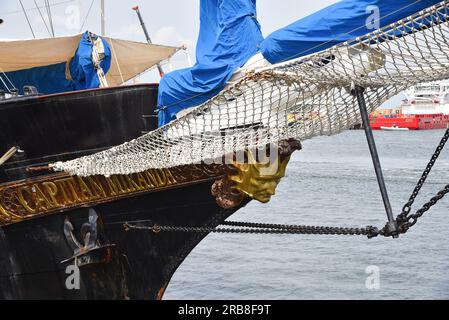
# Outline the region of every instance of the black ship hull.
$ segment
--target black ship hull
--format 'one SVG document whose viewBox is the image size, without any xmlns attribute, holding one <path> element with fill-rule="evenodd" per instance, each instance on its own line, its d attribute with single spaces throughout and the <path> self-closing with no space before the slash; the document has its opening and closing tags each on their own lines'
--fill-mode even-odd
<svg viewBox="0 0 449 320">
<path fill-rule="evenodd" d="M 164 225 L 191 226 L 215 226 L 221 223 L 237 209 L 227 210 L 219 207 L 210 192 L 212 181 L 206 181 L 192 186 L 153 193 L 100 205 L 90 208 L 82 208 L 61 214 L 57 214 L 0 228 L 0 299 L 161 299 L 172 276 L 178 267 L 191 251 L 207 234 L 194 233 L 156 233 L 144 230 L 128 231 L 124 228 L 124 222 L 151 221 Z M 60 263 L 74 254 L 67 242 L 64 232 L 64 222 L 67 217 L 74 226 L 75 234 L 87 220 L 91 209 L 99 215 L 98 232 L 102 244 L 111 244 L 111 253 L 99 252 L 100 256 L 111 254 L 110 261 L 97 263 L 80 267 L 80 284 L 78 289 L 69 290 L 66 284 L 70 274 L 66 273 L 68 265 L 74 262 Z"/>
<path fill-rule="evenodd" d="M 177 268 L 189 253 L 207 235 L 203 233 L 152 232 L 148 230 L 127 230 L 124 226 L 125 222 L 178 226 L 213 227 L 218 225 L 249 200 L 244 200 L 226 209 L 219 205 L 211 190 L 215 182 L 223 177 L 224 171 L 200 166 L 179 168 L 174 172 L 162 171 L 131 177 L 78 179 L 47 171 L 32 170 L 52 162 L 69 160 L 99 151 L 135 138 L 157 126 L 157 119 L 154 115 L 157 93 L 157 85 L 140 85 L 136 86 L 94 90 L 49 96 L 25 97 L 0 101 L 0 156 L 15 146 L 16 153 L 0 167 L 0 299 L 161 299 L 165 289 Z M 77 266 L 77 270 L 69 269 L 70 265 Z M 76 277 L 78 269 L 79 273 L 78 285 Z"/>
</svg>

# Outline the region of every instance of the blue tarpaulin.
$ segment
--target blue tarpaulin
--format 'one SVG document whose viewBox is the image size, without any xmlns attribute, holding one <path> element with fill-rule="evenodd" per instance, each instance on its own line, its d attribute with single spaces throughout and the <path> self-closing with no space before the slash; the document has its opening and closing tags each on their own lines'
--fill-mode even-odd
<svg viewBox="0 0 449 320">
<path fill-rule="evenodd" d="M 256 16 L 256 0 L 200 0 L 200 31 L 196 53 L 196 63 L 193 67 L 172 72 L 164 76 L 160 81 L 158 102 L 159 112 L 159 125 L 163 125 L 171 121 L 180 110 L 203 103 L 220 92 L 236 70 L 242 66 L 254 55 L 260 50 L 260 43 L 264 40 Z"/>
<path fill-rule="evenodd" d="M 101 85 L 92 61 L 92 51 L 93 45 L 89 39 L 89 35 L 87 31 L 82 37 L 76 53 L 70 61 L 51 65 L 16 71 L 6 73 L 7 77 L 22 94 L 23 86 L 30 85 L 35 86 L 40 93 L 48 94 L 66 92 L 93 88 L 97 88 Z M 109 70 L 111 63 L 111 52 L 108 43 L 102 39 L 105 50 L 105 59 L 100 63 L 105 73 Z M 0 89 L 7 90 L 2 82 L 0 82 Z"/>
<path fill-rule="evenodd" d="M 343 0 L 273 33 L 263 40 L 256 17 L 256 0 L 201 0 L 201 26 L 197 49 L 197 62 L 195 67 L 176 71 L 166 75 L 161 81 L 159 89 L 159 126 L 172 121 L 180 110 L 203 103 L 220 92 L 236 70 L 243 65 L 254 55 L 260 51 L 269 62 L 278 63 L 324 50 L 342 42 L 364 35 L 402 19 L 440 2 L 439 0 Z"/>
<path fill-rule="evenodd" d="M 347 41 L 374 31 L 374 28 L 386 26 L 416 13 L 426 8 L 441 2 L 441 0 L 342 0 L 273 33 L 264 40 L 261 46 L 261 51 L 264 57 L 271 63 L 279 63 L 324 50 L 342 42 Z"/>
</svg>

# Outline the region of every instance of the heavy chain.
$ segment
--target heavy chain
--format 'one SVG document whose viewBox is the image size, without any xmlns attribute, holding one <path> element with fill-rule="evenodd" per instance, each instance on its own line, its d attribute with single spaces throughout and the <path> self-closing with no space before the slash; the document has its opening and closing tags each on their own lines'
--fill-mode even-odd
<svg viewBox="0 0 449 320">
<path fill-rule="evenodd" d="M 140 230 L 149 230 L 155 233 L 166 232 L 206 233 L 228 233 L 251 234 L 299 234 L 322 235 L 346 235 L 369 236 L 367 237 L 377 236 L 380 232 L 377 228 L 370 226 L 363 228 L 332 227 L 318 226 L 285 225 L 242 222 L 228 221 L 230 222 L 223 222 L 220 226 L 225 226 L 240 227 L 238 228 L 206 227 L 193 227 L 171 226 L 160 226 L 156 224 L 149 226 L 138 224 L 125 223 L 124 226 L 125 230 L 135 229 Z"/>
<path fill-rule="evenodd" d="M 447 185 L 426 203 L 414 214 L 408 215 L 403 218 L 402 216 L 397 218 L 399 229 L 401 233 L 406 233 L 410 228 L 416 224 L 419 218 L 423 216 L 426 212 L 430 210 L 430 208 L 437 204 L 439 200 L 441 200 L 445 195 L 449 193 L 449 185 Z"/>
<path fill-rule="evenodd" d="M 389 237 L 394 235 L 389 230 L 387 226 L 381 229 L 371 226 L 363 228 L 336 227 L 316 226 L 273 224 L 227 221 L 222 223 L 219 227 L 193 227 L 171 226 L 161 226 L 154 224 L 148 226 L 141 223 L 137 224 L 124 223 L 125 230 L 135 229 L 140 230 L 150 230 L 155 233 L 167 232 L 214 233 L 264 234 L 299 234 L 322 235 L 345 235 L 358 236 L 362 235 L 371 238 L 381 236 Z M 402 212 L 397 217 L 396 222 L 399 228 L 399 233 L 406 233 L 428 210 L 439 202 L 445 195 L 449 193 L 449 185 L 447 185 L 426 203 L 414 214 L 410 214 L 412 206 L 446 144 L 449 139 L 449 128 L 448 128 L 412 193 L 408 201 L 404 206 Z M 220 227 L 225 225 L 226 228 Z"/>
<path fill-rule="evenodd" d="M 419 218 L 432 207 L 438 203 L 449 191 L 449 185 L 446 185 L 444 189 L 440 191 L 426 203 L 414 214 L 410 214 L 411 212 L 412 206 L 416 199 L 419 193 L 427 179 L 432 169 L 444 148 L 446 144 L 449 139 L 449 128 L 448 128 L 431 158 L 416 186 L 411 195 L 408 202 L 404 206 L 402 210 L 401 214 L 399 214 L 396 220 L 397 221 L 400 233 L 406 233 L 412 226 L 416 224 Z"/>
</svg>

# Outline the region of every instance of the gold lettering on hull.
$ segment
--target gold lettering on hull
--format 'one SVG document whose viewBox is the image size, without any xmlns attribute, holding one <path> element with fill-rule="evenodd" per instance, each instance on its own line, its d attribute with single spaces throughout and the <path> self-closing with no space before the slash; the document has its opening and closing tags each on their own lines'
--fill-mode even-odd
<svg viewBox="0 0 449 320">
<path fill-rule="evenodd" d="M 57 174 L 20 183 L 12 183 L 5 185 L 0 185 L 0 226 L 7 225 L 51 213 L 69 210 L 77 207 L 102 203 L 111 202 L 120 199 L 154 191 L 175 187 L 179 185 L 190 184 L 201 181 L 214 179 L 227 173 L 225 167 L 216 167 L 213 173 L 200 167 L 192 167 L 187 166 L 170 169 L 151 169 L 144 172 L 128 175 L 117 175 L 109 177 L 97 176 L 88 177 L 70 176 L 63 174 Z"/>
</svg>

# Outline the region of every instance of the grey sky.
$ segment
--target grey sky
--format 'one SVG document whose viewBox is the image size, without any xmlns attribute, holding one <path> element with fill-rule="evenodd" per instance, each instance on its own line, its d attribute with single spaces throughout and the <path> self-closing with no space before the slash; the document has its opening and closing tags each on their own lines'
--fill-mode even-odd
<svg viewBox="0 0 449 320">
<path fill-rule="evenodd" d="M 140 41 L 144 41 L 144 37 L 135 13 L 131 8 L 136 5 L 140 6 L 143 16 L 154 43 L 178 46 L 184 44 L 188 46 L 193 62 L 195 58 L 195 45 L 199 29 L 199 0 L 106 0 L 106 33 L 112 37 Z M 100 34 L 100 0 L 51 0 L 54 27 L 56 36 L 70 35 L 82 31 L 88 30 Z M 338 0 L 257 0 L 258 18 L 262 26 L 264 36 L 298 19 L 336 2 Z M 33 38 L 18 0 L 0 0 L 0 17 L 6 21 L 0 28 L 0 39 L 8 38 L 16 39 Z M 36 7 L 34 1 L 43 6 L 44 0 L 22 0 L 28 14 L 35 33 L 38 38 L 50 37 Z M 180 53 L 171 61 L 174 68 L 187 67 L 187 60 L 184 54 Z M 158 81 L 157 71 L 150 71 L 139 79 L 139 81 L 152 82 Z M 46 15 L 45 9 L 41 9 L 42 14 Z M 92 3 L 91 11 L 85 19 Z M 80 28 L 84 21 L 84 27 Z"/>
</svg>

